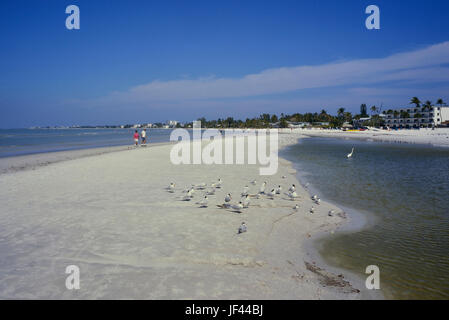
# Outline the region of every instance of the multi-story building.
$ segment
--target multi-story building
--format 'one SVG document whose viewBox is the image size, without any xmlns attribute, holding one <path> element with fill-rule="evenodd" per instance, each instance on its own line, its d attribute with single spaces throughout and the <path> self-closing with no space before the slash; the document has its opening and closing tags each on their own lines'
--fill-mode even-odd
<svg viewBox="0 0 449 320">
<path fill-rule="evenodd" d="M 169 127 L 176 127 L 178 123 L 179 122 L 174 120 L 170 120 L 166 122 L 166 125 Z"/>
<path fill-rule="evenodd" d="M 403 128 L 436 127 L 441 125 L 449 120 L 449 107 L 433 106 L 429 108 L 427 107 L 414 107 L 404 108 L 393 110 L 389 110 L 385 112 L 385 124 L 391 128 Z"/>
</svg>

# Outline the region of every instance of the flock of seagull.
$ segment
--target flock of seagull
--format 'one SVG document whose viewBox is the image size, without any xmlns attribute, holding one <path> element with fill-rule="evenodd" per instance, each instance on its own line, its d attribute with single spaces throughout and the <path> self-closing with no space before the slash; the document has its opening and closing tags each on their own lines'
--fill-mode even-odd
<svg viewBox="0 0 449 320">
<path fill-rule="evenodd" d="M 267 190 L 267 182 L 264 181 L 256 194 L 250 194 L 250 188 L 247 184 L 243 189 L 240 195 L 240 201 L 232 203 L 233 198 L 231 193 L 226 193 L 223 204 L 217 206 L 224 209 L 229 209 L 237 213 L 242 213 L 243 209 L 249 208 L 251 198 L 262 199 L 264 198 L 274 200 L 276 196 L 281 195 L 283 189 L 281 185 Z M 182 191 L 183 195 L 181 198 L 182 201 L 193 201 L 195 193 L 203 191 L 203 194 L 200 200 L 195 203 L 200 206 L 198 208 L 208 208 L 209 202 L 209 196 L 214 196 L 217 189 L 221 189 L 223 182 L 221 178 L 217 178 L 219 179 L 209 185 L 205 183 L 193 184 Z M 295 184 L 293 184 L 289 187 L 288 192 L 283 193 L 292 201 L 294 201 L 299 197 L 297 193 Z M 175 193 L 176 185 L 173 181 L 167 188 L 167 192 Z M 243 222 L 238 229 L 238 234 L 246 232 L 247 228 L 245 222 Z M 320 205 L 321 200 L 317 195 L 313 195 L 311 199 L 316 205 Z M 347 159 L 352 158 L 354 152 L 354 148 L 352 148 L 351 153 L 347 154 Z M 313 205 L 308 212 L 311 214 L 315 213 L 315 208 Z M 334 210 L 330 210 L 328 214 L 329 216 L 333 216 L 336 212 Z M 254 186 L 257 186 L 257 181 L 255 179 L 249 183 Z M 300 208 L 297 203 L 292 209 L 296 211 Z M 286 176 L 282 176 L 282 179 L 286 179 Z M 309 184 L 308 183 L 304 186 L 307 188 Z"/>
<path fill-rule="evenodd" d="M 298 199 L 299 197 L 297 193 L 295 184 L 292 184 L 287 191 L 283 193 L 283 189 L 281 185 L 278 185 L 272 189 L 267 188 L 267 183 L 265 180 L 260 186 L 259 190 L 256 194 L 251 194 L 249 185 L 245 185 L 240 195 L 240 200 L 235 202 L 231 193 L 227 193 L 224 198 L 224 202 L 216 207 L 230 210 L 237 213 L 242 213 L 243 210 L 249 208 L 251 200 L 251 198 L 260 199 L 267 199 L 274 200 L 276 196 L 279 196 L 283 194 L 287 196 L 289 200 L 294 201 Z M 205 183 L 193 184 L 191 186 L 184 189 L 180 198 L 181 201 L 193 201 L 196 193 L 202 193 L 200 200 L 194 203 L 201 208 L 208 208 L 209 204 L 209 196 L 214 196 L 217 190 L 222 188 L 223 181 L 220 177 L 218 180 L 209 185 Z M 176 193 L 176 184 L 172 181 L 166 189 L 170 193 Z M 247 226 L 243 221 L 236 233 L 240 234 L 247 231 Z M 316 205 L 320 205 L 321 200 L 316 194 L 310 198 Z M 309 211 L 311 215 L 316 211 L 313 205 Z M 257 186 L 257 181 L 255 179 L 249 183 L 254 186 Z M 296 203 L 292 209 L 296 211 L 300 208 Z M 281 177 L 286 180 L 286 175 Z"/>
</svg>

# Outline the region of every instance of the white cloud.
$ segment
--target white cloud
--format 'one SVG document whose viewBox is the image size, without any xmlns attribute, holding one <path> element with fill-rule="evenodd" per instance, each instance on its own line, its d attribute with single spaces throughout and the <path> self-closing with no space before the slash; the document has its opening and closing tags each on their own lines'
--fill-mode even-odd
<svg viewBox="0 0 449 320">
<path fill-rule="evenodd" d="M 322 65 L 290 67 L 272 69 L 268 69 L 256 74 L 251 74 L 238 78 L 228 78 L 210 77 L 194 79 L 183 79 L 167 81 L 156 80 L 130 89 L 124 92 L 115 92 L 108 96 L 92 101 L 92 105 L 144 104 L 148 105 L 164 103 L 168 105 L 176 105 L 190 101 L 215 100 L 226 98 L 260 97 L 264 95 L 285 93 L 298 91 L 305 89 L 344 86 L 351 86 L 358 87 L 366 85 L 380 84 L 389 81 L 417 83 L 442 82 L 449 81 L 449 68 L 443 66 L 449 63 L 449 42 L 444 42 L 418 50 L 395 54 L 387 57 L 375 59 L 362 59 L 330 63 Z"/>
</svg>

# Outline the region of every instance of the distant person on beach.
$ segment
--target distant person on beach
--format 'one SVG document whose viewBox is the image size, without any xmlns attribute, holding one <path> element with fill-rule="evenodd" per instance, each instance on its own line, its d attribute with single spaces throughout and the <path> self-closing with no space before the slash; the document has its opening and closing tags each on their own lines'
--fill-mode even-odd
<svg viewBox="0 0 449 320">
<path fill-rule="evenodd" d="M 141 132 L 141 145 L 146 145 L 146 129 L 143 129 Z"/>
<path fill-rule="evenodd" d="M 134 139 L 135 145 L 138 146 L 139 138 L 139 134 L 137 130 L 135 130 L 134 137 L 133 135 Z"/>
</svg>

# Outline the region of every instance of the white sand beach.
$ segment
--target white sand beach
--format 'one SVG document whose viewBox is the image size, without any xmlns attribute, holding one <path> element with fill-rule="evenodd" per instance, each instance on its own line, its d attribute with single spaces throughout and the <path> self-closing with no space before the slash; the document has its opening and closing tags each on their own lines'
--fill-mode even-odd
<svg viewBox="0 0 449 320">
<path fill-rule="evenodd" d="M 373 141 L 399 143 L 403 143 L 424 144 L 436 146 L 449 147 L 449 128 L 440 128 L 433 130 L 429 128 L 416 130 L 392 130 L 390 131 L 378 129 L 373 129 L 365 131 L 351 131 L 331 130 L 309 129 L 294 129 L 293 132 L 303 134 L 307 136 L 315 136 L 350 139 L 359 139 Z"/>
<path fill-rule="evenodd" d="M 1 201 L 0 226 L 0 298 L 7 299 L 25 298 L 50 299 L 353 299 L 374 298 L 373 293 L 363 288 L 363 283 L 344 273 L 329 272 L 323 264 L 316 261 L 306 245 L 316 235 L 334 231 L 349 218 L 342 211 L 326 203 L 314 204 L 306 190 L 301 187 L 289 162 L 281 158 L 277 175 L 261 177 L 257 165 L 173 165 L 169 160 L 171 145 L 163 144 L 136 149 L 121 148 L 117 150 L 83 153 L 81 158 L 66 152 L 46 156 L 57 162 L 43 160 L 44 154 L 31 162 L 31 170 L 25 170 L 32 156 L 22 160 L 22 168 L 9 169 L 14 158 L 0 159 L 4 170 L 0 175 Z M 298 199 L 293 201 L 283 194 L 270 199 L 266 196 L 251 199 L 250 207 L 240 213 L 218 207 L 229 192 L 233 195 L 233 203 L 238 202 L 244 186 L 249 185 L 251 194 L 257 194 L 262 181 L 268 181 L 267 189 L 281 184 L 285 192 L 294 183 L 297 187 Z M 199 208 L 202 191 L 198 189 L 192 201 L 181 201 L 184 189 L 192 184 L 216 182 L 219 177 L 223 180 L 222 187 L 209 197 L 208 208 Z M 68 290 L 65 286 L 65 270 L 68 265 L 77 265 L 80 269 L 80 290 Z M 280 134 L 280 146 L 295 143 L 301 134 Z M 246 233 L 237 234 L 238 227 L 244 221 L 249 229 Z M 166 189 L 170 182 L 176 182 L 175 193 L 170 193 Z M 336 210 L 334 216 L 327 216 L 330 209 Z M 257 185 L 249 184 L 253 180 L 257 180 Z M 293 209 L 296 203 L 300 206 L 298 210 Z M 309 213 L 313 205 L 316 212 Z"/>
</svg>

